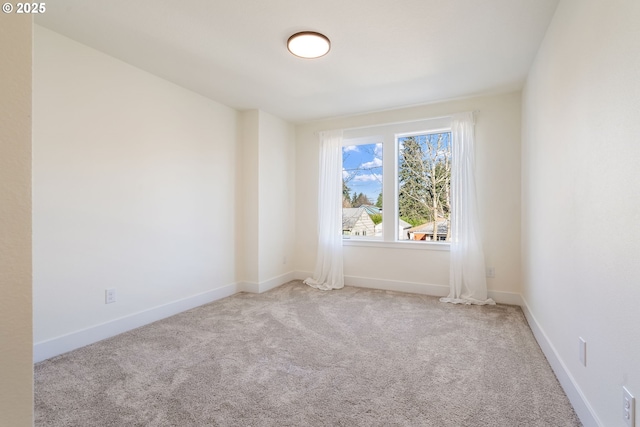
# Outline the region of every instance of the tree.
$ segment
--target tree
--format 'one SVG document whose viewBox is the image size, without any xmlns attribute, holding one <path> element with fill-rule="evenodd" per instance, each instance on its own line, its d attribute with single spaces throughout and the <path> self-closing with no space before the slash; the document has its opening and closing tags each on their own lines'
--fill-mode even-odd
<svg viewBox="0 0 640 427">
<path fill-rule="evenodd" d="M 367 196 L 362 193 L 356 194 L 356 192 L 354 192 L 352 197 L 351 202 L 352 207 L 356 208 L 365 205 L 371 205 L 371 203 Z"/>
<path fill-rule="evenodd" d="M 427 222 L 433 222 L 434 240 L 437 235 L 437 222 L 449 218 L 450 208 L 450 184 L 451 170 L 450 133 L 440 133 L 408 137 L 401 139 L 402 147 L 400 152 L 399 173 L 399 214 L 402 219 L 415 226 Z"/>
<path fill-rule="evenodd" d="M 343 198 L 342 203 L 342 207 L 344 208 L 348 208 L 352 207 L 351 201 L 349 195 L 351 190 L 347 185 L 344 179 L 342 181 L 342 196 Z"/>
<path fill-rule="evenodd" d="M 381 209 L 382 207 L 382 193 L 380 193 L 377 199 L 375 206 Z"/>
<path fill-rule="evenodd" d="M 399 182 L 399 216 L 405 221 L 413 225 L 417 225 L 429 220 L 428 197 L 426 174 L 423 149 L 415 136 L 403 138 L 399 161 L 399 174 L 398 178 Z"/>
<path fill-rule="evenodd" d="M 381 223 L 382 221 L 382 214 L 378 213 L 376 214 L 371 214 L 369 215 L 371 219 L 374 223 L 374 225 L 377 225 Z"/>
</svg>

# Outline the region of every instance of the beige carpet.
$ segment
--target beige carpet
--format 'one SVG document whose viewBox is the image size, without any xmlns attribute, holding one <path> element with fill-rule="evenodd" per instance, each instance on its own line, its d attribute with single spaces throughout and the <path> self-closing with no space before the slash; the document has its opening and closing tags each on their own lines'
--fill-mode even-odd
<svg viewBox="0 0 640 427">
<path fill-rule="evenodd" d="M 37 426 L 446 426 L 580 426 L 578 419 L 534 339 L 519 306 L 462 306 L 441 303 L 433 297 L 348 287 L 338 291 L 322 292 L 295 281 L 263 294 L 238 294 L 35 365 L 35 414 Z"/>
</svg>

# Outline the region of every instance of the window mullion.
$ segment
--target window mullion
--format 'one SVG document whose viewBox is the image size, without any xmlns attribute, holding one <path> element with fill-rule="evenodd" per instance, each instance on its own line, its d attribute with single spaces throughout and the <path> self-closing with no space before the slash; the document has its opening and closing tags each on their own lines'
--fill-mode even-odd
<svg viewBox="0 0 640 427">
<path fill-rule="evenodd" d="M 395 134 L 388 132 L 384 134 L 383 151 L 383 163 L 384 167 L 383 172 L 383 238 L 385 242 L 393 242 L 397 240 L 397 193 L 398 189 L 397 182 L 397 146 Z"/>
</svg>

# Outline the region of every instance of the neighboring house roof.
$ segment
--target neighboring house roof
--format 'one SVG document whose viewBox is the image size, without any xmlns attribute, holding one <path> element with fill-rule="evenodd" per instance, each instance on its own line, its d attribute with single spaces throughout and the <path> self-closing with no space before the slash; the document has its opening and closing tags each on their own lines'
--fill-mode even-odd
<svg viewBox="0 0 640 427">
<path fill-rule="evenodd" d="M 370 215 L 381 214 L 381 209 L 375 206 L 371 205 L 363 205 L 362 208 L 364 208 L 368 215 L 369 214 Z"/>
<path fill-rule="evenodd" d="M 349 230 L 353 229 L 356 223 L 360 218 L 365 211 L 365 207 L 360 207 L 356 208 L 343 208 L 342 221 L 342 230 Z"/>
<path fill-rule="evenodd" d="M 399 226 L 403 229 L 411 228 L 412 227 L 411 224 L 401 219 L 399 219 Z"/>
<path fill-rule="evenodd" d="M 428 222 L 405 230 L 409 233 L 418 233 L 433 234 L 433 222 Z M 448 224 L 448 220 L 442 220 L 437 222 L 437 234 L 447 234 Z"/>
</svg>

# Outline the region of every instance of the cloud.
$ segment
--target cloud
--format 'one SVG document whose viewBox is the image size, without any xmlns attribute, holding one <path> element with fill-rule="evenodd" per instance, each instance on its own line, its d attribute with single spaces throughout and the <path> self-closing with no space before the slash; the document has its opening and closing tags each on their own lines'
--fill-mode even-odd
<svg viewBox="0 0 640 427">
<path fill-rule="evenodd" d="M 362 174 L 355 176 L 353 179 L 354 182 L 372 182 L 374 181 L 381 182 L 382 178 L 382 174 Z"/>
<path fill-rule="evenodd" d="M 382 165 L 383 164 L 381 159 L 377 157 L 375 157 L 372 161 L 363 163 L 360 167 L 366 169 L 378 167 L 381 167 Z"/>
<path fill-rule="evenodd" d="M 343 148 L 343 152 L 349 152 L 353 151 L 355 152 L 359 151 L 358 146 L 356 145 L 352 145 L 348 146 L 344 146 Z"/>
</svg>

